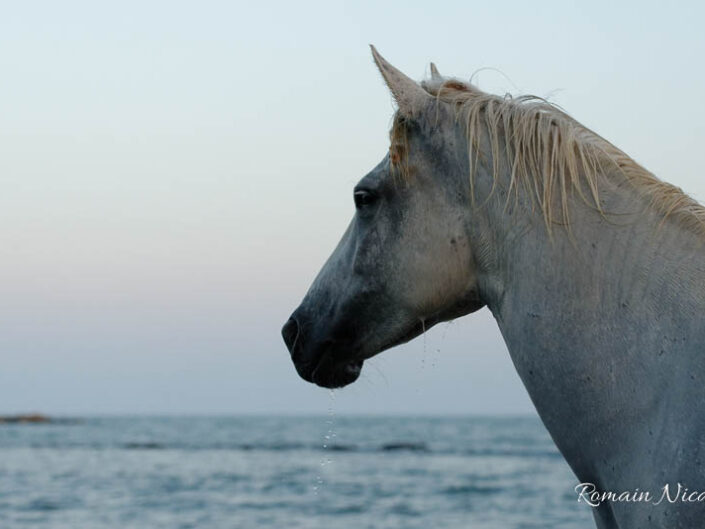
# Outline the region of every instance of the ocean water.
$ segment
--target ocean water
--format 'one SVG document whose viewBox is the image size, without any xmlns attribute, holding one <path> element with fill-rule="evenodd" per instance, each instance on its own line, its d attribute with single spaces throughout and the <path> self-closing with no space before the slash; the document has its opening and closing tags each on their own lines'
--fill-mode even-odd
<svg viewBox="0 0 705 529">
<path fill-rule="evenodd" d="M 83 529 L 167 528 L 318 529 L 462 529 L 594 528 L 590 508 L 577 500 L 574 488 L 577 482 L 537 418 L 331 417 L 152 417 L 84 418 L 57 424 L 0 425 L 0 528 Z"/>
</svg>

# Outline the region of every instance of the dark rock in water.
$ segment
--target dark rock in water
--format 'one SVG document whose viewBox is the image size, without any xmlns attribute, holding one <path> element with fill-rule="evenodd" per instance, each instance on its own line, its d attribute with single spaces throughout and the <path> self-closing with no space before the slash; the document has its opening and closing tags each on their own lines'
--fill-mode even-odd
<svg viewBox="0 0 705 529">
<path fill-rule="evenodd" d="M 0 416 L 0 424 L 22 424 L 47 423 L 52 422 L 52 419 L 47 416 L 39 414 L 20 414 L 16 415 Z"/>
</svg>

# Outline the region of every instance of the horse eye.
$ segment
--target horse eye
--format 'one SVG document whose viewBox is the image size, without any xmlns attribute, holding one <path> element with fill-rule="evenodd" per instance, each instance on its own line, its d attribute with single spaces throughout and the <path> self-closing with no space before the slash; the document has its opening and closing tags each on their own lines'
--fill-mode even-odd
<svg viewBox="0 0 705 529">
<path fill-rule="evenodd" d="M 364 190 L 358 190 L 354 192 L 354 200 L 356 208 L 359 209 L 374 203 L 377 197 L 372 193 L 368 191 Z"/>
</svg>

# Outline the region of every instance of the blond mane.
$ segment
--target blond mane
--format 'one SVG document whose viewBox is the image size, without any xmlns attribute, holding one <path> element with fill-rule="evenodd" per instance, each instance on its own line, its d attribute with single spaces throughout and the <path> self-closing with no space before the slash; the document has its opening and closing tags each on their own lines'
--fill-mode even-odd
<svg viewBox="0 0 705 529">
<path fill-rule="evenodd" d="M 620 177 L 628 182 L 646 202 L 666 219 L 672 217 L 685 227 L 705 236 L 705 208 L 674 185 L 662 181 L 641 166 L 625 153 L 597 134 L 582 125 L 556 106 L 536 96 L 502 97 L 485 93 L 469 83 L 434 76 L 431 80 L 423 81 L 421 86 L 439 101 L 449 104 L 455 113 L 455 118 L 465 126 L 468 143 L 468 153 L 473 174 L 470 178 L 474 196 L 474 171 L 482 157 L 480 145 L 484 140 L 491 150 L 493 181 L 498 182 L 501 160 L 505 160 L 510 172 L 508 197 L 514 196 L 518 201 L 520 192 L 540 209 L 550 235 L 554 223 L 570 226 L 569 197 L 575 193 L 587 204 L 604 214 L 600 199 L 600 185 L 605 179 L 619 184 Z M 403 124 L 396 121 L 391 135 L 395 136 Z M 560 206 L 560 216 L 556 216 L 554 209 Z"/>
</svg>

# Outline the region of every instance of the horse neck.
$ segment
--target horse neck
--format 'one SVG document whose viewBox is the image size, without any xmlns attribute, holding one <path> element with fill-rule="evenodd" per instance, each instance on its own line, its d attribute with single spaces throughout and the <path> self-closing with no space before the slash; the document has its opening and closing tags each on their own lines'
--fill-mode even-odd
<svg viewBox="0 0 705 529">
<path fill-rule="evenodd" d="M 628 215 L 602 215 L 578 200 L 573 201 L 570 231 L 559 225 L 550 237 L 540 214 L 523 207 L 512 212 L 501 193 L 474 211 L 470 224 L 472 245 L 477 248 L 480 290 L 499 325 L 513 361 L 543 421 L 578 476 L 593 476 L 601 442 L 625 442 L 630 429 L 610 429 L 600 441 L 593 433 L 617 422 L 640 421 L 658 405 L 674 376 L 686 376 L 705 337 L 697 316 L 705 311 L 705 254 L 702 236 L 681 228 L 677 221 L 662 222 L 662 216 L 643 207 L 632 188 L 616 186 L 605 197 L 605 211 L 634 212 Z M 678 356 L 677 367 L 668 371 L 663 369 L 663 354 Z M 699 370 L 705 371 L 702 361 L 698 361 Z M 485 193 L 489 185 L 485 174 Z"/>
<path fill-rule="evenodd" d="M 509 176 L 500 174 L 497 182 L 486 168 L 479 167 L 475 180 L 475 195 L 468 219 L 468 229 L 479 269 L 482 292 L 489 307 L 500 317 L 507 300 L 523 296 L 522 307 L 550 302 L 551 306 L 540 306 L 546 313 L 557 312 L 561 308 L 550 308 L 558 302 L 569 303 L 574 311 L 605 313 L 606 306 L 613 302 L 644 304 L 641 311 L 646 318 L 654 300 L 662 309 L 672 305 L 689 309 L 701 308 L 705 297 L 705 235 L 684 225 L 682 217 L 665 217 L 618 173 L 604 176 L 598 190 L 602 211 L 598 211 L 576 192 L 568 198 L 569 224 L 554 223 L 548 228 L 539 207 L 526 196 L 517 199 L 507 191 Z M 562 215 L 561 204 L 556 203 L 552 214 L 554 219 Z"/>
</svg>

